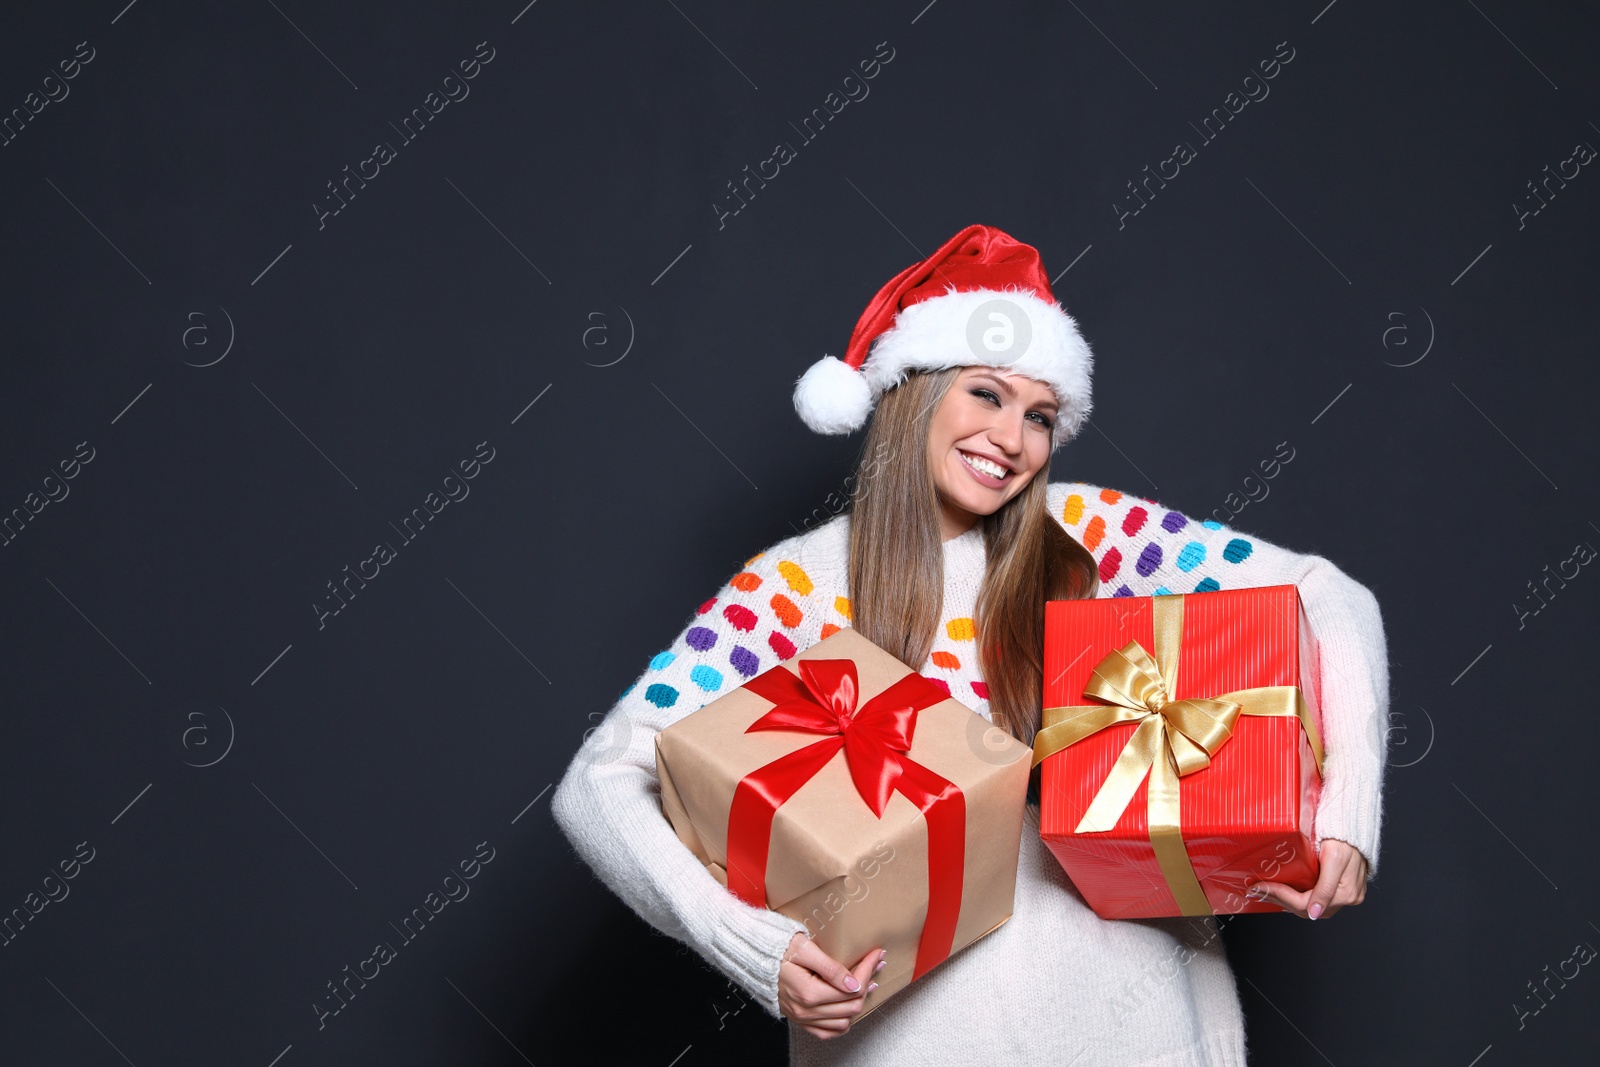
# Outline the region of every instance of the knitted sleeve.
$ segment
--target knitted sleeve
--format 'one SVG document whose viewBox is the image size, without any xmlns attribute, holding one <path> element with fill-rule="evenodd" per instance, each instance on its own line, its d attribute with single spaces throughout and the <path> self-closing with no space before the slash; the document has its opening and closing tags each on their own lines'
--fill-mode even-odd
<svg viewBox="0 0 1600 1067">
<path fill-rule="evenodd" d="M 777 982 L 782 956 L 794 934 L 805 930 L 804 923 L 744 902 L 720 885 L 678 838 L 661 810 L 654 744 L 657 732 L 848 623 L 848 601 L 835 593 L 842 568 L 832 557 L 837 530 L 826 526 L 782 542 L 752 559 L 700 608 L 681 633 L 656 655 L 598 726 L 585 739 L 552 798 L 553 815 L 579 855 L 605 884 L 657 930 L 685 942 L 777 1018 Z"/>
<path fill-rule="evenodd" d="M 1373 593 L 1324 557 L 1298 553 L 1211 520 L 1198 521 L 1146 498 L 1083 483 L 1051 483 L 1047 497 L 1053 516 L 1097 558 L 1102 596 L 1145 596 L 1293 583 L 1298 586 L 1321 656 L 1322 713 L 1325 750 L 1324 785 L 1315 818 L 1316 844 L 1329 837 L 1357 847 L 1369 863 L 1369 876 L 1376 876 L 1382 813 L 1381 803 L 1389 693 L 1386 641 L 1378 603 Z"/>
</svg>

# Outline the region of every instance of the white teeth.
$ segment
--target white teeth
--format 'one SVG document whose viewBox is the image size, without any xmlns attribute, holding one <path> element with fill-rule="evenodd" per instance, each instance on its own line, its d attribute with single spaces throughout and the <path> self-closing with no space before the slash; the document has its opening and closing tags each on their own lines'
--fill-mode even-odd
<svg viewBox="0 0 1600 1067">
<path fill-rule="evenodd" d="M 979 472 L 998 479 L 1002 479 L 1009 473 L 1006 469 L 991 461 L 962 451 L 960 455 L 967 464 Z"/>
</svg>

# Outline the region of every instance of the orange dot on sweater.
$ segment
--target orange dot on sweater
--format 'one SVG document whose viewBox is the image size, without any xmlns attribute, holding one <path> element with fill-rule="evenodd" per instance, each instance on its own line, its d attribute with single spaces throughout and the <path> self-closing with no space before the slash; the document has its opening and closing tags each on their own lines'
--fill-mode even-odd
<svg viewBox="0 0 1600 1067">
<path fill-rule="evenodd" d="M 746 560 L 744 566 L 748 567 L 757 560 L 762 558 L 765 554 L 765 552 L 760 552 Z"/>
<path fill-rule="evenodd" d="M 839 632 L 841 628 L 831 623 L 825 623 L 822 628 L 821 633 L 821 638 L 825 639 L 835 633 Z"/>
<path fill-rule="evenodd" d="M 803 614 L 789 598 L 780 593 L 774 595 L 771 599 L 770 604 L 775 614 L 784 627 L 793 628 L 803 620 Z"/>
<path fill-rule="evenodd" d="M 802 596 L 810 594 L 815 586 L 805 571 L 796 564 L 787 560 L 779 563 L 777 569 L 792 591 Z"/>
<path fill-rule="evenodd" d="M 952 654 L 942 651 L 936 651 L 932 653 L 931 659 L 934 665 L 940 668 L 954 670 L 960 668 L 960 662 L 958 658 Z"/>
<path fill-rule="evenodd" d="M 851 618 L 851 605 L 849 599 L 843 596 L 838 596 L 835 601 L 835 609 L 842 615 L 847 618 Z"/>
<path fill-rule="evenodd" d="M 1092 552 L 1099 545 L 1104 535 L 1106 525 L 1103 516 L 1095 515 L 1086 526 L 1082 540 L 1083 546 Z"/>
<path fill-rule="evenodd" d="M 1107 488 L 1108 489 L 1102 489 L 1099 495 L 1101 500 L 1108 504 L 1115 504 L 1121 499 L 1123 494 L 1116 490 Z"/>
<path fill-rule="evenodd" d="M 976 631 L 975 620 L 971 618 L 956 618 L 946 623 L 946 631 L 951 640 L 962 642 L 974 640 Z"/>
<path fill-rule="evenodd" d="M 1072 494 L 1067 497 L 1064 505 L 1062 514 L 1063 520 L 1067 525 L 1076 525 L 1081 519 L 1084 508 L 1084 500 L 1080 494 Z"/>
<path fill-rule="evenodd" d="M 762 579 L 757 575 L 747 570 L 734 576 L 729 583 L 736 589 L 747 592 L 753 591 L 761 585 Z"/>
</svg>

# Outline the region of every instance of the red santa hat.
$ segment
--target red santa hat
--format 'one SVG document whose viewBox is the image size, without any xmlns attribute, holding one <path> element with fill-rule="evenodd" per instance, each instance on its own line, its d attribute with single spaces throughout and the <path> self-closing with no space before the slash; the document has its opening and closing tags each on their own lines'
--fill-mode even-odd
<svg viewBox="0 0 1600 1067">
<path fill-rule="evenodd" d="M 994 227 L 973 224 L 957 233 L 925 260 L 908 267 L 879 290 L 857 322 L 842 360 L 826 354 L 796 381 L 795 406 L 806 426 L 823 434 L 846 434 L 864 425 L 878 398 L 913 371 L 976 365 L 996 366 L 1050 385 L 1059 404 L 1054 443 L 1057 448 L 1076 435 L 1091 410 L 1092 352 L 1073 319 L 1055 300 L 1037 250 Z"/>
</svg>

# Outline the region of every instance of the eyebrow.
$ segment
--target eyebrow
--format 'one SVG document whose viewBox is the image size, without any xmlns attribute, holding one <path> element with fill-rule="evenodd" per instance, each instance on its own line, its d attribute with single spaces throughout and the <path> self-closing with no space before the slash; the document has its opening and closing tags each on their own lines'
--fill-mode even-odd
<svg viewBox="0 0 1600 1067">
<path fill-rule="evenodd" d="M 987 370 L 983 370 L 973 374 L 973 378 L 985 378 L 992 382 L 1005 392 L 1007 396 L 1014 399 L 1017 394 L 1016 388 L 1003 378 Z M 1052 401 L 1048 401 L 1038 406 L 1054 412 L 1058 409 L 1059 405 Z"/>
</svg>

